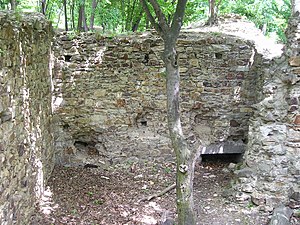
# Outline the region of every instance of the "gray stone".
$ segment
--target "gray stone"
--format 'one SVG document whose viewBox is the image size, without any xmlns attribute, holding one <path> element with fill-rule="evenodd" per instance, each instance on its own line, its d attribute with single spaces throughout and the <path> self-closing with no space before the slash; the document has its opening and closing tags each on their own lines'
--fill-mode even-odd
<svg viewBox="0 0 300 225">
<path fill-rule="evenodd" d="M 240 170 L 236 170 L 234 173 L 239 177 L 250 177 L 256 173 L 253 171 L 253 169 L 247 167 L 245 168 L 244 168 Z"/>
<path fill-rule="evenodd" d="M 274 208 L 273 214 L 270 221 L 269 225 L 291 225 L 291 224 L 290 220 L 293 213 L 293 210 L 288 207 L 286 207 L 282 205 L 283 206 L 280 206 L 275 209 Z"/>
</svg>

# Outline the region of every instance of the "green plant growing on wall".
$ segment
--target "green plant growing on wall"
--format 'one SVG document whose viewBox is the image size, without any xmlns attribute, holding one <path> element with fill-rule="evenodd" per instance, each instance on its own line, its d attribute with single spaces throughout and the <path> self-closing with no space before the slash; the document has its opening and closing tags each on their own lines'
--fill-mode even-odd
<svg viewBox="0 0 300 225">
<path fill-rule="evenodd" d="M 211 35 L 215 37 L 221 37 L 222 35 L 222 33 L 220 32 L 210 32 Z"/>
<path fill-rule="evenodd" d="M 104 201 L 100 199 L 96 199 L 96 201 L 95 199 L 93 203 L 96 205 L 100 205 L 104 204 Z"/>
</svg>

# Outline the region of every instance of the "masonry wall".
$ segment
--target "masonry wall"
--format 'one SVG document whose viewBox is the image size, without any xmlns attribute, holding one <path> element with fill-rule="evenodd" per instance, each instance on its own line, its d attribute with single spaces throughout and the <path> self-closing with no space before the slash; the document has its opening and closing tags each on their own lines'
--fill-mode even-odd
<svg viewBox="0 0 300 225">
<path fill-rule="evenodd" d="M 44 183 L 50 175 L 54 163 L 53 152 L 53 138 L 51 132 L 51 88 L 50 65 L 50 50 L 52 33 L 50 24 L 44 20 L 42 16 L 38 14 L 23 14 L 8 12 L 0 12 L 0 53 L 1 57 L 0 64 L 0 224 L 4 225 L 9 224 L 29 224 L 29 218 L 37 199 L 42 196 L 44 189 Z"/>
<path fill-rule="evenodd" d="M 299 38 L 300 30 L 299 26 L 300 22 L 299 12 L 292 15 L 287 32 L 288 42 L 284 50 L 284 54 L 280 57 L 273 60 L 270 67 L 265 71 L 263 88 L 261 101 L 254 105 L 254 114 L 250 121 L 249 128 L 249 141 L 245 156 L 245 168 L 238 172 L 239 178 L 238 190 L 243 192 L 241 200 L 251 200 L 263 210 L 270 211 L 282 203 L 288 205 L 292 208 L 299 207 L 300 201 L 300 111 L 299 107 L 300 99 L 300 45 Z"/>
<path fill-rule="evenodd" d="M 61 150 L 62 156 L 59 163 L 83 164 L 87 163 L 110 164 L 123 162 L 128 160 L 149 159 L 169 159 L 172 155 L 168 134 L 166 112 L 165 78 L 164 65 L 160 58 L 160 54 L 163 48 L 162 41 L 154 33 L 145 33 L 133 36 L 107 37 L 102 37 L 96 34 L 83 34 L 79 36 L 65 33 L 57 36 L 54 51 L 56 59 L 54 73 L 54 90 L 55 121 L 58 125 L 55 138 L 56 148 Z M 181 76 L 181 111 L 184 130 L 187 139 L 192 147 L 198 147 L 200 138 L 208 147 L 209 153 L 242 152 L 247 141 L 248 121 L 252 113 L 251 105 L 255 103 L 260 80 L 260 75 L 256 73 L 260 66 L 261 57 L 256 53 L 252 43 L 231 36 L 218 33 L 204 33 L 182 32 L 178 42 L 179 60 Z M 254 58 L 258 61 L 252 66 Z"/>
</svg>

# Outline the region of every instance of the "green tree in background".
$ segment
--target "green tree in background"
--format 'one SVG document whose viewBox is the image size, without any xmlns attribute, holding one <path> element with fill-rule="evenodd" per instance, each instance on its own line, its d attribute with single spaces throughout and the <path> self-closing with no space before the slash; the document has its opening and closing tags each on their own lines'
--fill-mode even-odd
<svg viewBox="0 0 300 225">
<path fill-rule="evenodd" d="M 100 29 L 104 33 L 115 33 L 142 31 L 149 28 L 150 23 L 147 17 L 143 11 L 139 0 L 0 0 L 0 9 L 5 10 L 34 11 L 43 13 L 48 19 L 52 21 L 54 27 L 67 30 L 91 31 Z M 284 32 L 290 15 L 291 7 L 290 0 L 191 0 L 187 0 L 186 11 L 183 25 L 187 25 L 192 22 L 199 21 L 207 21 L 207 24 L 212 25 L 216 23 L 218 15 L 232 13 L 244 16 L 255 23 L 266 34 L 276 33 L 283 42 L 285 38 Z M 156 0 L 165 14 L 168 24 L 171 20 L 175 9 L 175 0 Z M 150 12 L 153 13 L 153 8 L 150 8 Z"/>
<path fill-rule="evenodd" d="M 285 37 L 284 33 L 287 26 L 288 20 L 291 14 L 291 5 L 290 0 L 263 0 L 265 1 L 257 0 L 223 0 L 220 6 L 220 13 L 223 14 L 232 13 L 244 16 L 251 21 L 255 23 L 257 27 L 258 27 L 266 34 L 274 32 L 279 36 L 280 40 L 285 41 Z"/>
</svg>

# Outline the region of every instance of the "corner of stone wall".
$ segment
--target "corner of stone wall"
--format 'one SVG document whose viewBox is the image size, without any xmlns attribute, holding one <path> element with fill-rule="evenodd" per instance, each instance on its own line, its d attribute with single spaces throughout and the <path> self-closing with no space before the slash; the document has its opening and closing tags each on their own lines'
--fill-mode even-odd
<svg viewBox="0 0 300 225">
<path fill-rule="evenodd" d="M 250 119 L 249 132 L 249 140 L 245 156 L 244 168 L 236 172 L 238 177 L 238 183 L 235 187 L 238 191 L 238 196 L 240 200 L 251 200 L 255 205 L 259 206 L 262 210 L 271 211 L 282 203 L 293 207 L 294 202 L 300 203 L 299 197 L 295 199 L 293 196 L 299 196 L 300 190 L 300 114 L 299 106 L 300 104 L 300 51 L 299 35 L 300 31 L 299 26 L 299 14 L 291 17 L 287 32 L 288 42 L 281 57 L 274 59 L 271 63 L 269 69 L 264 72 L 264 80 L 262 88 L 262 97 L 258 103 L 254 105 L 254 116 Z"/>
<path fill-rule="evenodd" d="M 0 53 L 1 57 L 0 64 L 0 181 L 0 224 L 29 224 L 30 217 L 36 202 L 43 194 L 46 180 L 48 179 L 53 169 L 54 151 L 53 146 L 51 98 L 51 74 L 50 51 L 53 31 L 49 22 L 47 22 L 41 14 L 29 13 L 22 13 L 9 11 L 1 12 L 0 13 Z"/>
</svg>

